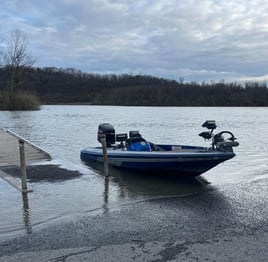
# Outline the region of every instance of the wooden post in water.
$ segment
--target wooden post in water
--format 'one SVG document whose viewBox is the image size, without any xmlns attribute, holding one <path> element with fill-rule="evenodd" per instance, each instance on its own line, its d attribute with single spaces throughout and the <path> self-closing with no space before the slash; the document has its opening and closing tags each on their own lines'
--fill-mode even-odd
<svg viewBox="0 0 268 262">
<path fill-rule="evenodd" d="M 104 134 L 102 138 L 101 137 L 101 142 L 102 146 L 103 154 L 104 170 L 105 176 L 109 176 L 109 171 L 108 160 L 107 149 L 106 138 Z"/>
<path fill-rule="evenodd" d="M 26 170 L 25 153 L 24 141 L 21 139 L 19 139 L 19 145 L 20 159 L 21 175 L 21 183 L 22 191 L 23 193 L 27 192 L 27 183 Z"/>
</svg>

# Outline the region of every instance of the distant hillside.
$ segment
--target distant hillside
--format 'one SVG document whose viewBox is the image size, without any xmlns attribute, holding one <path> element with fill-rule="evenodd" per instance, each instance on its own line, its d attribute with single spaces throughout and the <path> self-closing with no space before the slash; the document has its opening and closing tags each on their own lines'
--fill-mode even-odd
<svg viewBox="0 0 268 262">
<path fill-rule="evenodd" d="M 118 75 L 108 75 L 84 73 L 78 70 L 72 69 L 61 69 L 52 67 L 50 68 L 31 68 L 25 69 L 16 87 L 17 90 L 25 90 L 35 94 L 40 98 L 41 103 L 46 104 L 73 103 L 82 103 L 106 105 L 126 105 L 149 106 L 268 106 L 268 91 L 266 83 L 248 82 L 243 86 L 238 83 L 205 83 L 201 84 L 197 83 L 185 83 L 144 75 L 130 75 L 126 74 Z M 8 86 L 10 77 L 8 71 L 4 68 L 0 68 L 0 91 L 8 90 Z"/>
</svg>

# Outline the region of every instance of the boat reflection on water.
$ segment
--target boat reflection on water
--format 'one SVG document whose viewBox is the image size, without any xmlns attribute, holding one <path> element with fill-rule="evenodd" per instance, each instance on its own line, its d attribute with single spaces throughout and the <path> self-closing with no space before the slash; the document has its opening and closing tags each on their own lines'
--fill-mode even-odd
<svg viewBox="0 0 268 262">
<path fill-rule="evenodd" d="M 104 174 L 104 168 L 103 163 L 95 161 L 87 161 L 83 163 L 91 168 L 95 172 L 105 177 L 104 192 L 104 202 L 108 204 L 109 183 L 112 183 L 119 187 L 120 194 L 119 197 L 122 198 L 127 197 L 136 199 L 145 198 L 165 197 L 176 196 L 184 196 L 194 194 L 205 191 L 211 190 L 212 188 L 206 180 L 200 176 L 198 177 L 187 179 L 172 175 L 166 174 L 160 174 L 144 173 L 136 172 L 131 170 L 119 169 L 115 167 L 109 167 L 109 175 L 107 178 Z"/>
</svg>

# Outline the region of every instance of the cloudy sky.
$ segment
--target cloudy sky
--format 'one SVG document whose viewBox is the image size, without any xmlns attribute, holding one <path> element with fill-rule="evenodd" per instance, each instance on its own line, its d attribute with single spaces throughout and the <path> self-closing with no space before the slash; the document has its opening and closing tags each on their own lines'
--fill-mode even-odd
<svg viewBox="0 0 268 262">
<path fill-rule="evenodd" d="M 221 80 L 230 81 L 248 79 L 259 80 L 268 79 L 268 0 L 262 0 L 119 0 L 0 0 L 0 39 L 5 40 L 9 38 L 12 30 L 19 29 L 27 35 L 28 43 L 28 49 L 37 60 L 35 66 L 45 67 L 50 66 L 79 69 L 86 72 L 103 73 L 113 73 L 148 74 L 161 77 L 176 79 L 183 77 L 185 81 L 200 81 Z"/>
</svg>

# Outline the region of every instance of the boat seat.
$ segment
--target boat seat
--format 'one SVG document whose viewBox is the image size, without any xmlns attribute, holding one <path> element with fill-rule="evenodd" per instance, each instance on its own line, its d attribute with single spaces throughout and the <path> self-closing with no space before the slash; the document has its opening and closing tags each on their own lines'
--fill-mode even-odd
<svg viewBox="0 0 268 262">
<path fill-rule="evenodd" d="M 127 150 L 132 151 L 151 151 L 151 147 L 149 142 L 148 142 L 143 138 L 139 136 L 140 137 L 130 137 L 126 142 L 126 144 Z"/>
</svg>

